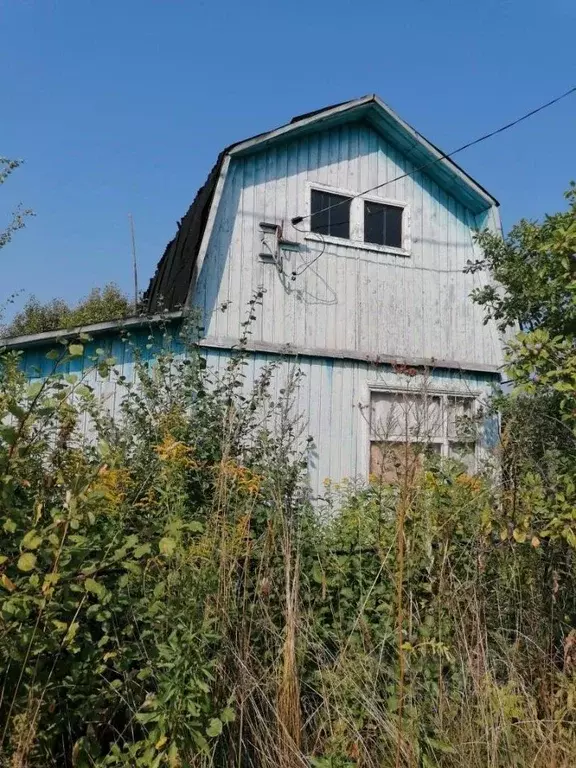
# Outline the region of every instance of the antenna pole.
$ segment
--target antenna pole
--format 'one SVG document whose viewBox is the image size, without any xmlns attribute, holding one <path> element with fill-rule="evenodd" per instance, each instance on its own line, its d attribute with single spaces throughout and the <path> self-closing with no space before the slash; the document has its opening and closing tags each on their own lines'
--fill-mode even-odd
<svg viewBox="0 0 576 768">
<path fill-rule="evenodd" d="M 130 226 L 132 250 L 132 260 L 134 284 L 134 308 L 136 312 L 138 308 L 138 277 L 137 264 L 136 249 L 135 238 L 134 223 L 132 214 L 128 215 Z"/>
</svg>

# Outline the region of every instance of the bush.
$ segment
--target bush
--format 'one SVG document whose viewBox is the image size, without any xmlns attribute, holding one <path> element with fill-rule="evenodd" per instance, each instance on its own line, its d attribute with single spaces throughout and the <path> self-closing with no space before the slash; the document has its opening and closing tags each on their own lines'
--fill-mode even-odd
<svg viewBox="0 0 576 768">
<path fill-rule="evenodd" d="M 68 329 L 100 322 L 122 319 L 134 313 L 134 307 L 124 293 L 112 282 L 101 288 L 93 288 L 87 296 L 72 306 L 62 299 L 54 299 L 45 303 L 40 302 L 35 296 L 30 297 L 21 311 L 17 313 L 11 322 L 2 328 L 2 336 L 6 337 L 38 333 L 60 329 Z"/>
<path fill-rule="evenodd" d="M 306 484 L 307 441 L 291 403 L 300 375 L 295 371 L 277 400 L 272 396 L 275 366 L 266 366 L 251 391 L 244 384 L 245 357 L 241 348 L 220 375 L 206 367 L 194 335 L 185 330 L 178 339 L 151 334 L 155 365 L 137 361 L 137 384 L 118 381 L 125 389 L 121 420 L 111 424 L 86 382 L 58 371 L 83 350 L 80 341 L 63 348 L 51 377 L 29 385 L 18 369 L 18 354 L 3 354 L 0 363 L 0 576 L 1 764 L 12 767 L 85 766 L 425 766 L 570 766 L 575 747 L 576 656 L 574 548 L 550 523 L 562 502 L 544 490 L 541 476 L 523 471 L 501 489 L 490 478 L 468 476 L 458 463 L 435 462 L 401 485 L 329 485 L 325 510 L 311 509 Z M 113 361 L 99 357 L 93 362 L 103 376 L 114 376 Z M 92 422 L 92 441 L 81 438 L 83 420 Z"/>
</svg>

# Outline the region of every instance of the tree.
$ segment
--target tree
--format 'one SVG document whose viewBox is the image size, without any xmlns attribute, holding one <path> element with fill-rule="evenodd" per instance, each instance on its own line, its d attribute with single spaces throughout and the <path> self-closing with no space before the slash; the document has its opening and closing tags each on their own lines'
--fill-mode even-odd
<svg viewBox="0 0 576 768">
<path fill-rule="evenodd" d="M 115 283 L 109 283 L 102 288 L 95 288 L 84 298 L 72 306 L 59 297 L 43 304 L 35 295 L 30 297 L 21 311 L 17 313 L 11 323 L 3 327 L 2 332 L 3 337 L 39 333 L 64 328 L 69 328 L 107 321 L 121 319 L 133 313 L 133 306 L 128 298 Z"/>
<path fill-rule="evenodd" d="M 485 258 L 467 267 L 469 271 L 487 269 L 501 288 L 494 284 L 475 290 L 472 298 L 485 308 L 487 320 L 494 318 L 502 332 L 514 327 L 521 329 L 507 345 L 507 372 L 514 385 L 514 395 L 525 395 L 546 400 L 557 410 L 556 415 L 576 436 L 576 186 L 573 182 L 565 196 L 568 202 L 568 210 L 544 217 L 542 222 L 521 220 L 505 238 L 484 231 L 477 237 Z"/>
<path fill-rule="evenodd" d="M 0 231 L 0 249 L 7 245 L 11 240 L 14 233 L 25 226 L 25 219 L 34 213 L 29 209 L 23 209 L 20 205 L 12 215 L 11 219 L 6 228 Z M 19 160 L 11 160 L 4 157 L 0 157 L 0 185 L 4 184 L 13 171 L 17 169 L 23 162 Z"/>
<path fill-rule="evenodd" d="M 571 549 L 576 547 L 576 485 L 575 481 L 576 451 L 576 187 L 573 182 L 565 196 L 568 202 L 567 210 L 546 216 L 542 222 L 522 220 L 504 238 L 485 231 L 477 236 L 483 251 L 483 259 L 468 266 L 469 272 L 487 268 L 497 283 L 473 292 L 473 299 L 486 309 L 486 319 L 495 319 L 501 330 L 519 329 L 507 344 L 505 368 L 512 388 L 495 401 L 502 415 L 503 429 L 502 439 L 504 480 L 509 492 L 511 516 L 526 529 L 530 526 L 544 538 L 561 540 Z M 549 565 L 549 574 L 561 574 L 566 562 L 566 550 L 552 550 Z"/>
</svg>

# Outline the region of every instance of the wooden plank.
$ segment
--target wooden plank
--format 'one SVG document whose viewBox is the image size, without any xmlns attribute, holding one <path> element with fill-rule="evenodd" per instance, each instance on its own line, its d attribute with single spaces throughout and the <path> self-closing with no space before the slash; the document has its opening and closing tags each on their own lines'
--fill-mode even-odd
<svg viewBox="0 0 576 768">
<path fill-rule="evenodd" d="M 265 352 L 290 357 L 330 358 L 381 364 L 393 365 L 397 364 L 434 369 L 453 369 L 459 371 L 480 371 L 500 375 L 500 366 L 473 362 L 403 356 L 398 356 L 382 354 L 374 355 L 353 350 L 331 349 L 308 347 L 299 345 L 279 344 L 257 341 L 249 341 L 246 347 L 248 351 Z M 229 350 L 237 345 L 237 340 L 229 337 L 225 338 L 207 337 L 200 341 L 200 347 Z"/>
</svg>

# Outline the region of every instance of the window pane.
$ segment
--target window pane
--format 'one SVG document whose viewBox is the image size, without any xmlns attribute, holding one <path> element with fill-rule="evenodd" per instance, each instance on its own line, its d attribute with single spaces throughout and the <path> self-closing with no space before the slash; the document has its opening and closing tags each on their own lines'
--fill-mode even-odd
<svg viewBox="0 0 576 768">
<path fill-rule="evenodd" d="M 475 442 L 477 438 L 477 431 L 474 419 L 473 409 L 474 399 L 471 397 L 448 397 L 448 436 L 453 439 L 456 438 L 462 442 L 466 441 Z"/>
<path fill-rule="evenodd" d="M 328 195 L 322 192 L 316 190 L 312 190 L 311 195 L 311 231 L 324 234 L 328 234 L 329 230 L 329 211 L 325 210 L 329 204 L 327 200 Z"/>
<path fill-rule="evenodd" d="M 322 234 L 349 239 L 350 235 L 350 198 L 344 196 L 313 189 L 311 193 L 311 231 Z"/>
<path fill-rule="evenodd" d="M 403 210 L 401 207 L 365 201 L 364 206 L 364 241 L 367 242 L 401 248 L 402 246 L 402 222 Z"/>
<path fill-rule="evenodd" d="M 403 209 L 395 206 L 386 206 L 387 210 L 386 223 L 386 245 L 401 248 L 402 246 L 402 221 Z"/>
<path fill-rule="evenodd" d="M 383 440 L 393 437 L 400 439 L 419 440 L 425 441 L 444 438 L 444 432 L 442 402 L 441 398 L 426 393 L 394 392 L 381 392 L 373 391 L 371 395 L 370 430 L 372 439 Z"/>
<path fill-rule="evenodd" d="M 384 236 L 385 232 L 384 211 L 384 207 L 374 203 L 364 202 L 364 241 L 372 243 L 384 245 L 385 241 Z"/>
<path fill-rule="evenodd" d="M 330 206 L 340 202 L 335 208 L 331 208 L 328 212 L 330 218 L 329 229 L 329 234 L 333 236 L 349 239 L 350 235 L 350 199 L 335 195 L 329 195 L 332 199 Z"/>
</svg>

